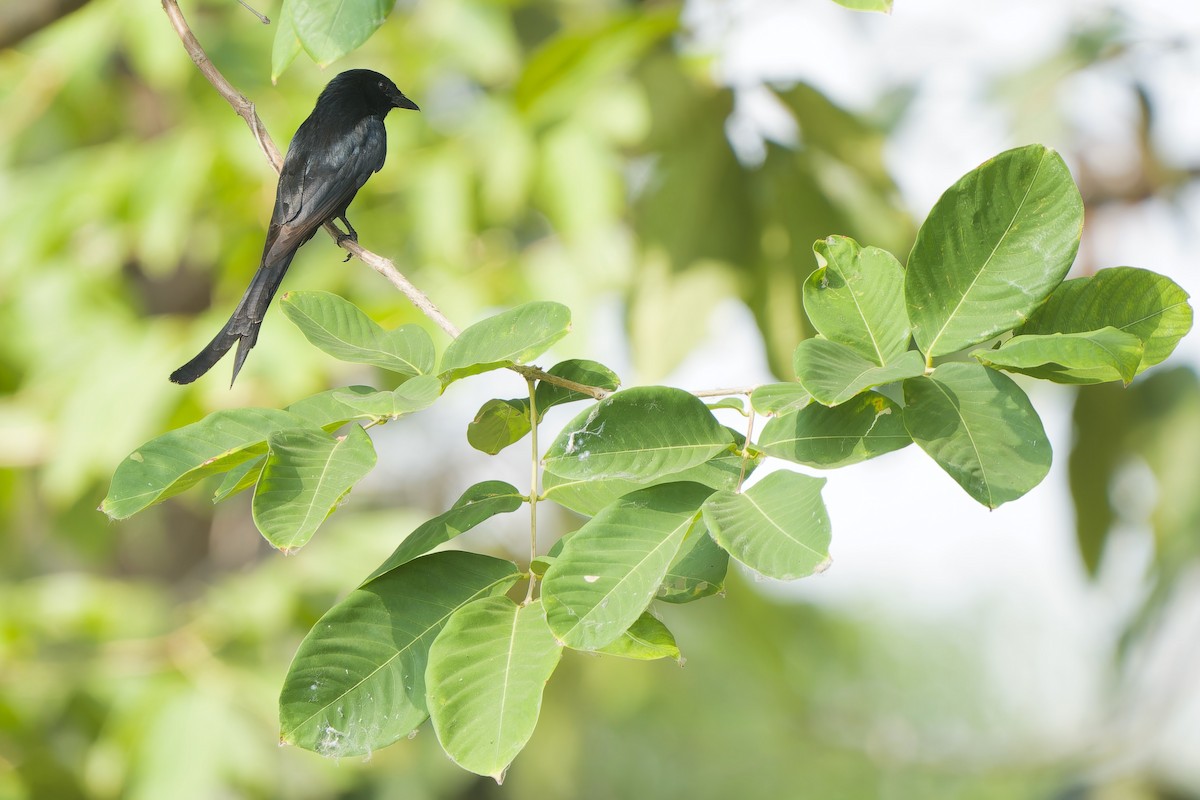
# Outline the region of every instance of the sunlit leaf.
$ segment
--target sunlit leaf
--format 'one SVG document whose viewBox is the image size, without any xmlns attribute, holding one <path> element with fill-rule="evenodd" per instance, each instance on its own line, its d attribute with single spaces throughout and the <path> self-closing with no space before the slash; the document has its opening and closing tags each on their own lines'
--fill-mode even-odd
<svg viewBox="0 0 1200 800">
<path fill-rule="evenodd" d="M 310 342 L 327 353 L 343 361 L 368 364 L 408 376 L 427 374 L 432 371 L 435 357 L 434 346 L 427 332 L 418 325 L 405 325 L 390 331 L 384 330 L 356 306 L 340 296 L 326 292 L 307 291 L 303 292 L 291 291 L 284 294 L 280 303 L 284 313 L 301 331 Z"/>
<path fill-rule="evenodd" d="M 939 366 L 930 376 L 911 379 L 904 383 L 905 408 L 902 416 L 912 439 L 977 501 L 991 508 L 1022 496 L 1042 481 L 1051 465 L 1051 448 L 1040 419 L 1025 393 L 1007 375 L 977 364 L 953 362 Z"/>
<path fill-rule="evenodd" d="M 1084 333 L 1035 335 L 1017 335 L 998 348 L 977 350 L 970 354 L 985 365 L 1066 384 L 1086 384 L 1120 380 L 1127 385 L 1133 378 L 1143 355 L 1143 344 L 1137 336 L 1110 327 Z"/>
<path fill-rule="evenodd" d="M 122 461 L 114 474 L 108 495 L 99 508 L 112 519 L 124 519 L 145 508 L 186 490 L 205 477 L 226 471 L 248 460 L 266 454 L 269 433 L 286 428 L 304 427 L 305 421 L 282 410 L 245 408 L 214 412 L 198 422 L 182 427 L 149 441 Z"/>
<path fill-rule="evenodd" d="M 286 676 L 280 698 L 280 740 L 331 757 L 366 755 L 407 735 L 427 718 L 425 675 L 430 646 L 453 612 L 475 599 L 503 594 L 520 576 L 513 563 L 467 552 L 450 551 L 432 554 L 400 566 L 352 591 L 319 620 L 302 642 Z"/>
<path fill-rule="evenodd" d="M 893 0 L 835 0 L 833 1 L 849 9 L 863 11 L 879 12 L 881 13 L 890 14 L 892 10 Z"/>
<path fill-rule="evenodd" d="M 752 407 L 759 414 L 769 416 L 778 416 L 804 407 L 810 403 L 812 399 L 811 395 L 798 382 L 766 384 L 755 388 L 750 397 Z"/>
<path fill-rule="evenodd" d="M 295 32 L 304 48 L 319 66 L 324 67 L 358 48 L 381 26 L 395 4 L 395 0 L 288 0 Z"/>
<path fill-rule="evenodd" d="M 546 453 L 544 463 L 547 470 L 561 477 L 586 479 L 615 478 L 645 482 L 664 474 L 675 473 L 706 462 L 728 446 L 732 438 L 728 430 L 719 424 L 701 400 L 684 391 L 667 387 L 638 387 L 614 394 L 581 413 L 565 427 Z"/>
<path fill-rule="evenodd" d="M 655 660 L 663 658 L 671 658 L 678 661 L 682 656 L 671 631 L 658 619 L 648 612 L 644 612 L 629 628 L 610 644 L 595 651 L 600 653 L 638 660 Z"/>
<path fill-rule="evenodd" d="M 1063 279 L 1072 264 L 1079 245 L 1083 221 L 1083 204 L 1078 190 L 1061 156 L 1041 145 L 1032 145 L 1004 152 L 964 176 L 941 196 L 918 233 L 905 273 L 905 299 L 917 346 L 928 356 L 943 355 L 979 343 L 1020 325 Z"/>
<path fill-rule="evenodd" d="M 920 375 L 925 371 L 924 359 L 916 350 L 893 356 L 888 366 L 880 366 L 863 358 L 853 350 L 839 343 L 819 337 L 801 341 L 794 352 L 794 366 L 798 381 L 818 403 L 828 406 L 836 406 L 871 388 Z"/>
<path fill-rule="evenodd" d="M 821 266 L 805 280 L 803 292 L 805 310 L 816 329 L 828 339 L 848 347 L 877 366 L 888 364 L 907 351 L 911 333 L 903 298 L 904 271 L 892 253 L 873 247 L 862 247 L 852 239 L 841 236 L 831 236 L 814 244 L 814 251 Z"/>
<path fill-rule="evenodd" d="M 812 404 L 769 420 L 760 434 L 757 446 L 766 454 L 813 467 L 828 469 L 860 462 L 907 446 L 912 440 L 904 425 L 901 407 L 882 395 L 868 392 L 833 408 Z"/>
<path fill-rule="evenodd" d="M 281 5 L 279 13 L 275 20 L 276 24 L 276 30 L 272 49 L 271 82 L 276 84 L 277 80 L 303 50 L 303 46 L 298 37 L 291 16 L 291 7 L 293 0 L 285 0 Z"/>
<path fill-rule="evenodd" d="M 549 374 L 588 386 L 592 386 L 614 392 L 620 384 L 620 379 L 613 371 L 598 362 L 582 359 L 573 359 L 558 363 L 546 371 Z M 561 404 L 583 400 L 590 400 L 592 396 L 540 380 L 536 385 L 535 397 L 539 419 L 550 408 Z"/>
<path fill-rule="evenodd" d="M 549 630 L 540 600 L 520 607 L 507 597 L 487 597 L 462 606 L 450 618 L 431 646 L 426 674 L 431 719 L 439 740 L 448 755 L 464 769 L 502 781 L 505 770 L 531 737 L 540 712 L 543 690 L 560 659 L 562 648 Z"/>
<path fill-rule="evenodd" d="M 409 379 L 392 391 L 381 391 L 368 393 L 354 392 L 335 392 L 333 399 L 375 420 L 395 419 L 401 416 L 421 410 L 429 406 L 438 399 L 442 390 L 442 385 L 439 379 L 431 375 L 420 375 Z"/>
<path fill-rule="evenodd" d="M 574 649 L 594 650 L 610 644 L 637 620 L 656 594 L 689 529 L 698 518 L 700 505 L 713 490 L 695 483 L 671 483 L 631 492 L 608 506 L 566 540 L 560 553 L 546 573 L 542 588 L 548 623 L 557 638 Z"/>
<path fill-rule="evenodd" d="M 467 328 L 449 345 L 443 355 L 440 371 L 451 380 L 517 363 L 524 363 L 535 358 L 570 331 L 570 310 L 561 304 L 545 301 L 526 304 L 483 320 Z"/>
<path fill-rule="evenodd" d="M 1168 277 L 1147 270 L 1130 267 L 1117 267 L 1098 271 L 1094 276 L 1074 279 L 1062 283 L 1016 332 L 1022 335 L 1064 333 L 1083 333 L 1111 326 L 1136 336 L 1143 342 L 1144 347 L 1137 373 L 1163 361 L 1192 326 L 1193 314 L 1186 292 Z"/>
<path fill-rule="evenodd" d="M 703 506 L 704 519 L 714 540 L 733 557 L 763 575 L 782 580 L 792 580 L 825 570 L 830 562 L 828 548 L 831 535 L 830 521 L 820 494 L 826 480 L 781 469 L 770 474 L 743 493 L 720 491 L 710 496 Z"/>
<path fill-rule="evenodd" d="M 274 432 L 268 438 L 269 451 L 258 481 L 252 504 L 253 518 L 258 529 L 271 545 L 289 554 L 305 544 L 336 507 L 343 496 L 375 466 L 376 455 L 369 436 L 359 425 L 352 425 L 344 437 L 336 438 L 321 430 L 308 428 L 290 429 Z"/>
</svg>

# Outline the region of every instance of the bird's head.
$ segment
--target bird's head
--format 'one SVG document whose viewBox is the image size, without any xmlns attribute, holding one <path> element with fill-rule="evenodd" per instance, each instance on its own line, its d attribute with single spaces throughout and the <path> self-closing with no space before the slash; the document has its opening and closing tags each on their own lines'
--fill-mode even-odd
<svg viewBox="0 0 1200 800">
<path fill-rule="evenodd" d="M 362 99 L 373 112 L 383 116 L 393 108 L 409 109 L 419 111 L 417 104 L 403 94 L 395 84 L 383 74 L 368 69 L 356 69 L 343 72 L 331 80 L 325 91 L 339 95 L 356 95 Z"/>
</svg>

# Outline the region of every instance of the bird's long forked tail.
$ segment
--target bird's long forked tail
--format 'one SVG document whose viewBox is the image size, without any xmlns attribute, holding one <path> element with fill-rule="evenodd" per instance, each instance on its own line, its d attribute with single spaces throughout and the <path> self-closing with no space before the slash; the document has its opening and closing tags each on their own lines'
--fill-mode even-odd
<svg viewBox="0 0 1200 800">
<path fill-rule="evenodd" d="M 208 345 L 193 358 L 170 375 L 171 382 L 178 384 L 189 384 L 208 372 L 236 343 L 237 347 L 231 381 L 232 385 L 241 369 L 250 350 L 254 347 L 266 310 L 278 289 L 294 255 L 294 250 L 274 263 L 260 266 L 231 317 Z"/>
</svg>

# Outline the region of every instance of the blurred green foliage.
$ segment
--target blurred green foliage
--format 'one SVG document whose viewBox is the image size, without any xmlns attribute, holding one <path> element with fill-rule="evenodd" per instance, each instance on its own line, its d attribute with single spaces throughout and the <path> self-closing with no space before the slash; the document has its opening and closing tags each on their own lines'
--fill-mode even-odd
<svg viewBox="0 0 1200 800">
<path fill-rule="evenodd" d="M 503 788 L 476 782 L 446 760 L 428 733 L 363 762 L 334 763 L 277 746 L 276 692 L 298 641 L 330 604 L 423 517 L 407 508 L 460 489 L 429 483 L 379 489 L 294 560 L 271 555 L 248 521 L 248 499 L 215 510 L 191 494 L 114 526 L 95 510 L 114 466 L 137 444 L 221 406 L 280 406 L 349 378 L 273 312 L 253 362 L 232 392 L 216 380 L 183 392 L 164 377 L 223 321 L 256 266 L 275 179 L 245 127 L 193 68 L 156 5 L 95 0 L 0 56 L 0 473 L 0 798 L 420 797 L 778 797 L 785 786 L 815 797 L 1047 797 L 1077 772 L 1074 758 L 1053 759 L 1022 743 L 1022 720 L 998 718 L 970 631 L 906 632 L 745 591 L 668 621 L 691 660 L 686 670 L 573 655 L 564 662 L 536 734 Z M 350 209 L 365 246 L 388 255 L 454 319 L 466 323 L 489 307 L 550 298 L 572 307 L 577 330 L 588 330 L 598 295 L 623 297 L 639 382 L 663 376 L 705 333 L 702 312 L 733 293 L 758 319 L 774 371 L 786 379 L 791 347 L 807 328 L 800 300 L 813 240 L 835 232 L 903 254 L 914 232 L 883 159 L 886 130 L 803 85 L 775 92 L 801 129 L 798 142 L 765 142 L 762 160 L 739 157 L 724 134 L 736 97 L 712 79 L 709 60 L 689 49 L 676 3 L 447 0 L 402 5 L 368 42 L 336 67 L 370 66 L 393 76 L 424 113 L 389 122 L 389 164 Z M 1092 402 L 1111 386 L 1080 393 L 1078 453 L 1101 431 L 1122 431 L 1106 451 L 1079 463 L 1110 468 L 1076 481 L 1082 552 L 1096 570 L 1116 510 L 1095 504 L 1133 459 L 1142 459 L 1163 484 L 1149 511 L 1159 540 L 1150 595 L 1161 610 L 1196 553 L 1195 430 L 1200 415 L 1193 372 L 1159 372 L 1118 402 Z M 273 32 L 234 3 L 206 2 L 184 10 L 215 63 L 254 103 L 281 146 L 330 76 L 301 58 L 271 85 Z M 427 322 L 378 283 L 380 279 L 319 237 L 296 258 L 288 285 L 345 294 L 386 327 Z M 1126 796 L 1159 796 L 1150 780 Z"/>
</svg>

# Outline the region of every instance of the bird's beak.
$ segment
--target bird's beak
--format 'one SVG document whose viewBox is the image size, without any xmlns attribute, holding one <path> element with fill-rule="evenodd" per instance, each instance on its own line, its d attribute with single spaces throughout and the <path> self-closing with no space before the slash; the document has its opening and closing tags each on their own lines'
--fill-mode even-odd
<svg viewBox="0 0 1200 800">
<path fill-rule="evenodd" d="M 401 92 L 398 92 L 392 99 L 394 107 L 419 111 L 418 105 Z"/>
</svg>

